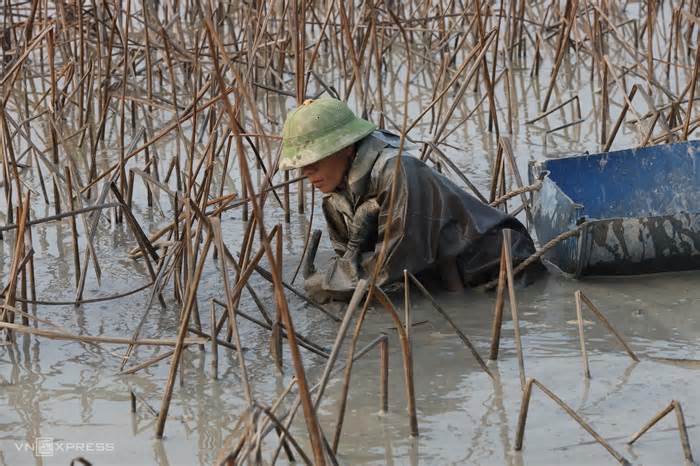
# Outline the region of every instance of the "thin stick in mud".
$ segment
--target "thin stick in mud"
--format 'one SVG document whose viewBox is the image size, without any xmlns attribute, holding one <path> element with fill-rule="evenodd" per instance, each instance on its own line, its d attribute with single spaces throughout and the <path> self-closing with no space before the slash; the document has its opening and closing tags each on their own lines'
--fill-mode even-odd
<svg viewBox="0 0 700 466">
<path fill-rule="evenodd" d="M 601 436 L 578 414 L 567 404 L 545 386 L 537 380 L 533 378 L 529 378 L 524 388 L 523 393 L 516 431 L 516 437 L 514 449 L 519 452 L 523 447 L 524 432 L 526 423 L 529 405 L 531 398 L 533 385 L 537 386 L 540 390 L 552 400 L 582 427 L 622 465 L 629 465 L 630 463 Z"/>
<path fill-rule="evenodd" d="M 637 432 L 631 436 L 630 440 L 626 441 L 628 445 L 632 445 L 644 434 L 668 414 L 672 411 L 675 411 L 678 430 L 682 448 L 684 453 L 685 460 L 692 464 L 694 460 L 693 457 L 684 416 L 680 402 L 676 400 L 672 400 L 668 405 L 661 410 Z"/>
</svg>

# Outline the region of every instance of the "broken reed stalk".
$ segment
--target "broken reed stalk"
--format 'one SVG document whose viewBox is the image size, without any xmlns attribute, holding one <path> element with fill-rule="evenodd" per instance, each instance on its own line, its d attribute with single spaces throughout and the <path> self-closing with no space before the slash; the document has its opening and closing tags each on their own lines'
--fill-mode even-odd
<svg viewBox="0 0 700 466">
<path fill-rule="evenodd" d="M 243 288 L 244 288 L 257 264 L 261 259 L 264 254 L 263 248 L 260 248 L 254 257 L 250 258 L 248 262 L 242 265 L 238 263 L 235 267 L 237 272 L 236 283 L 234 287 L 230 292 L 233 306 L 237 309 Z M 227 312 L 222 316 L 217 325 L 217 332 L 219 332 L 229 317 L 229 313 Z M 227 258 L 229 262 L 236 264 L 225 245 L 222 245 L 223 249 L 223 256 Z M 277 227 L 274 227 L 268 239 L 273 237 L 278 231 Z M 266 321 L 272 322 L 269 316 L 264 311 L 263 315 Z M 224 307 L 228 307 L 227 303 Z"/>
<path fill-rule="evenodd" d="M 695 92 L 697 84 L 698 76 L 700 69 L 700 40 L 696 47 L 695 65 L 694 65 L 692 77 L 690 81 L 690 91 L 684 124 L 683 127 L 682 140 L 686 141 L 690 132 L 690 124 L 694 100 Z"/>
<path fill-rule="evenodd" d="M 131 389 L 129 392 L 130 400 L 130 410 L 132 414 L 137 413 L 137 401 L 140 401 L 146 408 L 153 417 L 158 417 L 158 411 L 154 408 L 151 405 L 148 401 Z"/>
<path fill-rule="evenodd" d="M 410 293 L 409 272 L 404 268 L 403 273 L 404 282 L 403 280 L 404 290 L 404 323 L 405 331 L 410 344 L 411 341 L 411 316 L 410 312 L 411 308 L 410 301 Z"/>
<path fill-rule="evenodd" d="M 127 224 L 132 231 L 136 239 L 143 256 L 148 272 L 153 283 L 156 283 L 157 277 L 155 272 L 151 263 L 151 259 L 157 261 L 161 260 L 158 254 L 150 243 L 147 237 L 141 228 L 128 205 L 124 201 L 116 184 L 112 182 L 110 188 L 113 194 L 119 203 L 122 211 L 125 215 L 127 220 Z M 165 301 L 161 293 L 157 293 L 161 306 L 165 308 Z"/>
<path fill-rule="evenodd" d="M 25 255 L 25 247 L 24 243 L 25 237 L 25 230 L 30 208 L 31 192 L 28 191 L 23 202 L 18 216 L 19 228 L 15 240 L 15 246 L 13 251 L 12 262 L 10 267 L 9 280 L 3 308 L 0 317 L 0 324 L 7 325 L 13 325 L 14 319 L 14 312 L 10 311 L 8 313 L 7 307 L 14 308 L 16 301 L 17 282 L 22 266 L 22 261 Z M 12 327 L 5 327 L 7 331 L 7 340 L 12 341 Z"/>
<path fill-rule="evenodd" d="M 564 57 L 564 52 L 569 46 L 569 38 L 570 32 L 574 24 L 578 11 L 578 0 L 568 0 L 566 3 L 566 11 L 565 15 L 562 19 L 564 22 L 564 27 L 559 28 L 561 31 L 558 40 L 558 45 L 555 58 L 555 62 L 542 106 L 542 112 L 546 112 L 555 85 L 558 73 Z"/>
<path fill-rule="evenodd" d="M 525 390 L 525 374 L 524 361 L 521 338 L 516 296 L 514 286 L 514 276 L 512 263 L 511 244 L 511 237 L 510 230 L 506 229 L 503 232 L 503 238 L 502 249 L 503 247 L 506 266 L 506 277 L 507 281 L 509 302 L 514 329 L 514 334 L 519 373 L 521 385 L 521 389 Z"/>
<path fill-rule="evenodd" d="M 177 346 L 178 340 L 171 339 L 159 339 L 145 338 L 134 341 L 128 338 L 105 336 L 77 335 L 50 330 L 41 329 L 23 325 L 6 322 L 0 322 L 0 329 L 4 328 L 13 331 L 25 334 L 34 335 L 57 340 L 68 340 L 80 342 L 87 342 L 107 344 L 116 344 L 121 345 L 130 344 L 148 346 Z M 190 338 L 183 339 L 183 344 L 188 345 L 197 343 L 201 344 L 208 340 L 204 338 Z"/>
<path fill-rule="evenodd" d="M 184 347 L 184 342 L 188 327 L 191 313 L 194 306 L 198 288 L 209 248 L 211 244 L 213 233 L 209 231 L 192 279 L 188 284 L 186 297 L 180 315 L 180 323 L 178 333 L 177 341 L 172 359 L 168 376 L 159 413 L 156 430 L 156 438 L 162 438 L 172 395 L 175 379 Z"/>
<path fill-rule="evenodd" d="M 689 438 L 685 421 L 684 415 L 681 407 L 680 402 L 674 400 L 674 405 L 681 443 L 684 453 L 685 459 L 692 464 L 694 461 L 690 445 Z"/>
<path fill-rule="evenodd" d="M 281 329 L 282 322 L 280 313 L 278 308 L 275 314 L 275 319 L 269 341 L 270 351 L 277 369 L 280 374 L 283 374 L 284 370 L 283 365 L 283 351 Z M 282 278 L 283 268 L 282 225 L 278 223 L 278 228 L 275 242 L 276 246 L 276 254 L 278 273 Z"/>
<path fill-rule="evenodd" d="M 300 346 L 317 355 L 327 359 L 329 357 L 329 353 L 327 349 L 315 343 L 297 332 L 297 338 Z M 269 331 L 272 331 L 272 325 L 268 323 L 259 320 L 249 315 L 243 311 L 237 309 L 236 314 L 253 323 Z M 212 300 L 218 305 L 226 309 L 226 304 L 215 298 Z M 282 330 L 281 334 L 283 338 L 287 338 L 286 330 L 282 326 Z"/>
<path fill-rule="evenodd" d="M 585 303 L 588 308 L 598 319 L 613 335 L 623 347 L 631 359 L 636 362 L 640 361 L 637 355 L 630 347 L 620 333 L 616 330 L 605 316 L 593 303 L 588 297 L 579 290 L 575 294 L 577 301 Z M 580 329 L 581 338 L 583 338 L 583 329 L 581 324 Z M 585 351 L 585 345 L 582 350 Z"/>
<path fill-rule="evenodd" d="M 75 282 L 76 288 L 80 280 L 80 252 L 78 246 L 78 234 L 75 216 L 71 216 L 70 221 L 72 236 L 73 255 L 75 274 Z M 67 184 L 66 188 L 67 192 L 68 204 L 70 211 L 74 211 L 75 205 L 74 207 L 73 193 L 72 174 L 69 166 L 65 166 L 65 177 Z"/>
<path fill-rule="evenodd" d="M 575 300 L 577 319 L 577 323 L 581 353 L 583 363 L 584 371 L 584 378 L 591 379 L 588 357 L 586 349 L 584 331 L 584 323 L 582 315 L 581 302 L 581 293 L 579 289 L 575 293 Z"/>
<path fill-rule="evenodd" d="M 513 276 L 516 276 L 532 264 L 538 261 L 551 249 L 559 243 L 575 236 L 580 235 L 582 229 L 588 225 L 584 222 L 573 229 L 562 233 L 549 241 L 529 257 L 518 264 L 513 270 Z M 488 290 L 492 289 L 498 285 L 498 279 L 495 279 L 480 286 L 483 290 Z"/>
<path fill-rule="evenodd" d="M 285 442 L 287 441 L 291 442 L 297 452 L 301 457 L 306 464 L 311 466 L 313 464 L 306 454 L 295 439 L 289 432 L 285 426 L 280 422 L 268 407 L 264 407 L 263 410 L 269 419 L 274 423 L 276 428 L 280 430 L 285 437 Z M 257 402 L 255 402 L 255 406 L 259 406 Z"/>
<path fill-rule="evenodd" d="M 353 367 L 353 357 L 364 319 L 368 310 L 371 297 L 371 293 L 366 293 L 368 285 L 367 280 L 360 280 L 352 297 L 345 316 L 358 307 L 360 299 L 364 299 L 361 311 L 356 321 L 355 326 L 348 350 L 348 362 L 345 366 L 345 369 L 341 394 L 337 410 L 337 418 L 331 447 L 334 453 L 337 453 L 344 420 L 350 381 Z M 320 389 L 324 388 L 328 377 L 324 369 L 324 375 L 321 380 Z M 341 342 L 336 337 L 336 346 L 339 348 Z M 348 319 L 347 323 L 340 328 L 347 327 L 351 319 Z"/>
<path fill-rule="evenodd" d="M 210 303 L 210 335 L 212 335 L 211 342 L 211 348 L 212 358 L 211 362 L 212 372 L 212 379 L 218 379 L 218 347 L 216 335 L 216 325 L 217 321 L 216 316 L 215 304 L 212 299 Z"/>
<path fill-rule="evenodd" d="M 554 107 L 542 113 L 533 118 L 526 121 L 525 124 L 529 125 L 534 123 L 548 116 L 558 110 L 571 103 L 576 102 L 577 106 L 576 108 L 578 109 L 580 104 L 579 103 L 579 99 L 578 95 L 575 95 Z M 578 117 L 581 118 L 580 109 L 579 109 Z"/>
<path fill-rule="evenodd" d="M 242 348 L 236 315 L 236 305 L 229 286 L 228 271 L 226 264 L 226 255 L 224 252 L 224 246 L 220 221 L 216 216 L 209 220 L 210 224 L 209 226 L 214 237 L 215 245 L 219 253 L 220 265 L 226 299 L 228 315 L 228 321 L 234 337 L 236 346 Z M 249 404 L 253 403 L 253 398 L 244 357 L 243 351 L 238 351 L 237 356 L 239 364 L 240 375 L 243 382 L 243 386 L 246 399 Z M 215 324 L 211 334 L 215 340 L 217 329 Z M 281 235 L 281 229 L 277 229 L 277 234 Z"/>
<path fill-rule="evenodd" d="M 394 322 L 399 338 L 402 354 L 402 359 L 404 370 L 404 377 L 405 389 L 409 419 L 410 434 L 413 438 L 418 436 L 418 428 L 417 413 L 415 401 L 415 390 L 413 362 L 411 347 L 410 342 L 404 328 L 392 303 L 388 296 L 379 288 L 375 287 L 375 295 Z"/>
<path fill-rule="evenodd" d="M 516 192 L 519 194 L 526 213 L 526 219 L 529 225 L 533 225 L 534 221 L 532 215 L 530 205 L 530 201 L 526 195 L 528 188 L 524 184 L 518 168 L 514 153 L 512 147 L 511 141 L 509 137 L 503 136 L 498 139 L 499 146 L 503 148 L 503 153 L 507 161 L 510 168 L 510 172 L 512 177 L 515 181 L 517 188 Z M 503 178 L 502 180 L 505 185 L 505 169 L 502 173 Z M 503 187 L 503 191 L 505 191 L 505 187 Z"/>
<path fill-rule="evenodd" d="M 134 330 L 132 337 L 135 340 L 138 336 L 148 316 L 156 296 L 161 291 L 159 291 L 167 273 L 173 270 L 173 263 L 176 262 L 182 250 L 181 244 L 179 244 L 169 250 L 168 254 L 164 254 L 159 264 L 159 269 L 156 276 L 156 280 L 153 282 L 150 296 L 144 314 Z M 133 346 L 130 345 L 124 355 L 121 363 L 120 370 L 122 370 L 126 364 L 133 350 Z"/>
<path fill-rule="evenodd" d="M 341 322 L 341 319 L 336 316 L 302 292 L 298 290 L 284 281 L 282 281 L 282 286 L 303 300 L 312 307 L 320 311 L 332 320 L 336 322 Z M 269 282 L 273 283 L 273 278 L 271 273 L 258 265 L 254 265 L 254 270 Z"/>
<path fill-rule="evenodd" d="M 380 336 L 373 340 L 354 354 L 351 360 L 353 363 L 361 358 L 365 355 L 381 342 L 382 337 Z M 286 427 L 289 428 L 301 403 L 299 396 L 298 395 L 292 408 L 289 412 L 286 422 Z M 295 382 L 293 379 L 283 393 L 279 396 L 277 401 L 273 407 L 273 412 L 276 405 L 282 402 L 283 399 L 291 389 Z M 331 376 L 335 375 L 341 371 L 345 370 L 348 364 L 347 362 L 346 362 L 335 368 L 331 374 Z M 282 447 L 282 442 L 281 440 L 272 458 L 271 464 L 274 464 Z M 320 388 L 320 383 L 318 383 L 309 390 L 313 393 Z"/>
<path fill-rule="evenodd" d="M 411 436 L 418 436 L 418 427 L 415 403 L 415 394 L 413 372 L 413 365 L 409 339 L 394 307 L 390 300 L 381 289 L 375 287 L 374 295 L 382 305 L 394 322 L 399 338 L 402 354 L 402 359 L 404 371 L 404 379 L 410 430 Z M 338 409 L 338 413 L 332 447 L 334 453 L 336 454 L 341 435 L 349 388 L 354 350 L 373 294 L 369 288 L 361 313 L 357 320 L 350 346 L 348 359 L 350 362 L 346 365 L 342 392 Z"/>
<path fill-rule="evenodd" d="M 636 83 L 632 88 L 628 97 L 625 101 L 623 108 L 619 116 L 608 137 L 602 152 L 608 152 L 610 149 L 619 129 L 623 122 L 627 112 L 630 107 L 629 103 L 634 97 L 637 91 L 638 87 Z"/>
<path fill-rule="evenodd" d="M 101 205 L 91 206 L 80 209 L 64 212 L 58 215 L 53 215 L 33 220 L 27 221 L 27 226 L 32 226 L 63 219 L 64 218 L 74 217 L 77 215 L 85 213 L 109 208 L 117 207 L 121 204 L 114 202 L 106 203 Z M 18 224 L 13 223 L 0 226 L 0 233 L 7 231 L 13 230 L 18 228 Z"/>
<path fill-rule="evenodd" d="M 365 295 L 367 288 L 367 280 L 360 280 L 357 285 L 345 312 L 344 317 L 336 333 L 335 341 L 323 371 L 318 389 L 318 393 L 314 402 L 314 409 L 318 410 L 322 398 L 329 379 L 348 330 L 351 322 L 357 309 Z M 358 325 L 360 325 L 366 311 L 363 307 L 361 316 L 358 320 Z M 353 342 L 350 346 L 354 352 L 354 343 L 357 339 L 353 338 Z M 352 351 L 349 359 L 352 360 Z M 347 367 L 352 367 L 349 363 Z"/>
<path fill-rule="evenodd" d="M 489 357 L 490 360 L 497 360 L 499 350 L 502 325 L 504 303 L 505 299 L 506 275 L 506 266 L 505 249 L 502 245 L 499 264 L 499 269 L 498 284 L 496 292 L 496 298 L 494 306 L 492 327 L 491 334 L 491 343 Z"/>
<path fill-rule="evenodd" d="M 681 405 L 677 400 L 672 400 L 667 406 L 660 411 L 647 423 L 627 441 L 628 446 L 634 443 L 645 433 L 668 414 L 672 411 L 675 411 L 676 415 L 677 426 L 679 433 L 681 444 L 684 454 L 685 460 L 692 464 L 694 461 L 687 431 L 687 427 L 685 421 Z"/>
<path fill-rule="evenodd" d="M 652 419 L 648 422 L 638 431 L 631 436 L 630 440 L 626 441 L 628 445 L 632 445 L 635 442 L 645 433 L 652 427 L 669 413 L 674 410 L 674 399 L 669 404 L 652 417 Z"/>
<path fill-rule="evenodd" d="M 428 299 L 433 307 L 448 323 L 469 350 L 483 371 L 493 379 L 493 375 L 490 371 L 474 346 L 469 339 L 459 328 L 449 315 L 432 296 L 428 291 L 413 274 L 409 273 L 408 274 L 412 281 L 418 288 L 421 293 Z"/>
<path fill-rule="evenodd" d="M 99 285 L 101 273 L 97 256 L 94 246 L 94 242 L 101 213 L 100 209 L 90 213 L 88 217 L 84 219 L 85 224 L 86 236 L 85 236 L 87 245 L 80 275 L 80 280 L 76 292 L 74 300 L 78 306 L 81 301 L 86 281 L 86 277 L 90 258 L 92 258 L 94 271 Z M 111 184 L 116 180 L 119 173 L 115 170 L 109 180 L 105 182 L 95 204 L 100 205 L 104 203 L 109 192 Z M 128 150 L 130 150 L 135 146 L 143 133 L 143 129 L 141 129 L 131 143 Z"/>
<path fill-rule="evenodd" d="M 122 369 L 119 373 L 121 375 L 132 374 L 149 367 L 171 356 L 174 352 L 174 350 L 170 350 L 141 363 L 133 366 L 126 369 Z"/>
<path fill-rule="evenodd" d="M 296 268 L 291 281 L 291 285 L 293 285 L 300 270 L 302 270 L 302 276 L 305 278 L 314 272 L 314 261 L 322 232 L 317 229 L 312 231 L 315 209 L 315 187 L 311 184 L 311 210 L 305 235 L 305 240 L 303 249 L 300 256 L 300 260 Z"/>
<path fill-rule="evenodd" d="M 149 283 L 127 291 L 108 296 L 85 299 L 78 301 L 69 300 L 71 301 L 46 300 L 28 299 L 23 299 L 20 297 L 15 297 L 15 301 L 26 302 L 27 304 L 49 306 L 78 306 L 82 304 L 90 304 L 115 300 L 129 296 L 137 293 L 151 287 L 154 283 L 150 282 Z M 31 257 L 27 257 L 27 259 L 31 265 Z"/>
<path fill-rule="evenodd" d="M 320 438 L 321 434 L 319 424 L 310 399 L 304 368 L 297 343 L 293 325 L 281 283 L 281 278 L 276 267 L 276 262 L 266 235 L 260 206 L 257 201 L 253 199 L 252 203 L 255 217 L 259 222 L 262 240 L 267 257 L 271 265 L 275 289 L 276 300 L 281 312 L 284 324 L 288 331 L 288 340 L 295 373 L 299 387 L 305 419 L 314 454 L 314 462 L 319 466 L 324 466 L 326 463 Z M 254 194 L 250 175 L 238 128 L 233 122 L 238 122 L 236 118 L 227 96 L 223 100 L 224 106 L 228 115 L 232 132 L 236 138 L 236 142 L 239 154 L 239 162 L 241 166 L 241 174 L 251 194 Z M 217 54 L 213 53 L 214 68 L 218 84 L 221 88 L 225 87 L 219 66 Z M 210 44 L 214 44 L 213 36 L 218 35 L 209 18 L 206 22 L 208 36 Z"/>
<path fill-rule="evenodd" d="M 526 423 L 532 392 L 532 386 L 535 385 L 582 427 L 622 465 L 629 465 L 630 463 L 618 452 L 601 436 L 578 414 L 573 409 L 550 390 L 534 378 L 529 378 L 524 388 L 521 403 L 516 430 L 516 435 L 514 449 L 519 452 L 523 446 L 524 434 Z"/>
<path fill-rule="evenodd" d="M 385 333 L 382 333 L 379 346 L 380 358 L 380 413 L 384 414 L 388 412 L 388 392 L 389 370 L 389 360 L 388 337 Z"/>
</svg>

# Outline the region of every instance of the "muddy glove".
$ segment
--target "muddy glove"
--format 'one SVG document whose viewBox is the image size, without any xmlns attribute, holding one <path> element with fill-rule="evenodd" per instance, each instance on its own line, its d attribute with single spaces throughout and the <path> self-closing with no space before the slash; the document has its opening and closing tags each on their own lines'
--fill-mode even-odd
<svg viewBox="0 0 700 466">
<path fill-rule="evenodd" d="M 374 198 L 360 205 L 357 209 L 353 217 L 352 223 L 348 227 L 348 233 L 349 239 L 346 246 L 346 250 L 342 257 L 337 258 L 328 276 L 330 281 L 338 282 L 340 280 L 347 282 L 346 288 L 354 288 L 356 282 L 361 278 L 361 253 L 366 251 L 373 250 L 376 240 L 378 232 L 378 218 L 380 210 L 380 206 Z"/>
<path fill-rule="evenodd" d="M 304 288 L 309 298 L 320 304 L 327 303 L 332 298 L 331 293 L 324 289 L 323 285 L 324 279 L 324 274 L 316 271 L 304 279 Z"/>
<path fill-rule="evenodd" d="M 372 250 L 377 237 L 378 225 L 378 219 L 380 208 L 376 200 L 372 199 L 360 205 L 356 211 L 351 223 L 348 227 L 349 238 L 344 256 L 334 258 L 328 268 L 319 273 L 314 273 L 310 266 L 307 270 L 312 273 L 305 277 L 304 287 L 309 297 L 320 303 L 327 303 L 330 299 L 347 300 L 351 295 L 361 274 L 361 266 L 360 261 L 362 252 Z"/>
<path fill-rule="evenodd" d="M 350 257 L 357 256 L 360 252 L 374 249 L 374 244 L 378 234 L 378 219 L 380 211 L 380 207 L 376 199 L 373 198 L 365 202 L 358 207 L 353 217 L 352 223 L 348 227 L 348 234 L 349 238 L 346 251 L 343 257 Z"/>
</svg>

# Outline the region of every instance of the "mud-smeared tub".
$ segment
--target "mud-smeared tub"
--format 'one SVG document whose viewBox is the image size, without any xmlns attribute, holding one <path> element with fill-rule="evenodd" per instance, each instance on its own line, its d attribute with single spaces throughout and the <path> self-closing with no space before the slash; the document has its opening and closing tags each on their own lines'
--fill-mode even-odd
<svg viewBox="0 0 700 466">
<path fill-rule="evenodd" d="M 541 245 L 580 225 L 580 233 L 559 243 L 545 255 L 545 261 L 566 273 L 576 276 L 634 274 L 700 269 L 700 141 L 684 142 L 594 154 L 588 154 L 530 163 L 530 181 L 542 179 L 542 188 L 533 194 L 533 225 Z"/>
</svg>

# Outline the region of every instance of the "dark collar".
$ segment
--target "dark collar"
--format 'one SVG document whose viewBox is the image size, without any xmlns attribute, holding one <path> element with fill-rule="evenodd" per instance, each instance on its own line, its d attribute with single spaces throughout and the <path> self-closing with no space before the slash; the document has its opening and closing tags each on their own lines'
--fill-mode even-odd
<svg viewBox="0 0 700 466">
<path fill-rule="evenodd" d="M 371 177 L 371 173 L 375 163 L 381 152 L 388 144 L 372 134 L 359 141 L 353 162 L 348 172 L 345 189 L 348 193 L 354 203 L 366 193 Z"/>
</svg>

